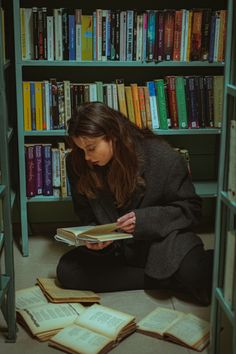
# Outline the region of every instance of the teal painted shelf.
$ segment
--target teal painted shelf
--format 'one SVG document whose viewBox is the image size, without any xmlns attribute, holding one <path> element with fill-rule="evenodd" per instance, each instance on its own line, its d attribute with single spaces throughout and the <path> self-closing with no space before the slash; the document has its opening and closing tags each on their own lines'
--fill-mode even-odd
<svg viewBox="0 0 236 354">
<path fill-rule="evenodd" d="M 231 95 L 232 96 L 236 97 L 236 86 L 231 84 L 228 84 L 227 87 L 227 93 Z"/>
<path fill-rule="evenodd" d="M 194 182 L 195 190 L 196 188 L 196 193 L 203 198 L 209 198 L 216 197 L 217 195 L 217 183 L 216 181 L 212 181 L 206 182 L 207 181 L 201 182 L 201 181 L 199 182 Z"/>
<path fill-rule="evenodd" d="M 62 197 L 46 196 L 35 196 L 31 198 L 26 198 L 26 201 L 29 203 L 51 202 L 60 202 L 71 201 L 71 197 Z"/>
<path fill-rule="evenodd" d="M 210 135 L 218 135 L 221 133 L 221 129 L 217 128 L 201 128 L 197 129 L 166 129 L 168 130 L 161 129 L 153 130 L 154 133 L 158 135 Z M 64 130 L 48 130 L 26 131 L 24 132 L 24 136 L 67 136 L 66 130 L 62 129 Z"/>
<path fill-rule="evenodd" d="M 3 66 L 5 71 L 7 69 L 10 67 L 11 63 L 9 59 L 6 59 L 6 60 Z"/>
<path fill-rule="evenodd" d="M 214 288 L 215 294 L 215 295 L 224 311 L 227 315 L 227 316 L 232 324 L 234 324 L 235 320 L 235 313 L 233 312 L 231 307 L 229 303 L 225 300 L 223 292 L 221 288 L 216 288 L 215 290 Z"/>
<path fill-rule="evenodd" d="M 14 133 L 14 132 L 13 128 L 9 127 L 8 130 L 7 137 L 8 135 L 8 142 L 10 142 L 13 137 Z"/>
<path fill-rule="evenodd" d="M 221 191 L 220 194 L 221 200 L 231 209 L 234 214 L 236 214 L 236 201 L 232 201 L 229 196 L 227 192 Z"/>
<path fill-rule="evenodd" d="M 80 62 L 74 61 L 62 61 L 32 60 L 27 61 L 18 61 L 17 64 L 21 66 L 37 66 L 41 67 L 46 66 L 72 66 L 79 67 L 77 66 L 86 67 L 95 67 L 93 66 L 102 67 L 155 67 L 153 68 L 160 67 L 201 67 L 224 67 L 224 63 L 209 63 L 205 61 L 180 62 L 176 61 L 149 62 L 129 61 L 84 61 Z"/>
</svg>

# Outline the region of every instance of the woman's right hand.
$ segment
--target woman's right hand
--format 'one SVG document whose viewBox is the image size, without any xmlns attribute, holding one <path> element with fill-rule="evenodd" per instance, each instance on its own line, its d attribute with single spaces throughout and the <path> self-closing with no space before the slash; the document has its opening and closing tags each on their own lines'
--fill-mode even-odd
<svg viewBox="0 0 236 354">
<path fill-rule="evenodd" d="M 101 250 L 109 246 L 113 241 L 108 241 L 104 242 L 94 243 L 90 242 L 86 242 L 85 245 L 88 249 L 95 250 Z"/>
</svg>

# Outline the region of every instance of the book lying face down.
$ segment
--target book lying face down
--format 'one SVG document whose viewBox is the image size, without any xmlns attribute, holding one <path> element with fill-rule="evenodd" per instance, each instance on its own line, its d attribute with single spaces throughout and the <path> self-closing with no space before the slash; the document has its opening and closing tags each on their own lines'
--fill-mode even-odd
<svg viewBox="0 0 236 354">
<path fill-rule="evenodd" d="M 119 240 L 124 239 L 128 239 L 133 237 L 133 235 L 123 232 L 119 232 L 118 228 L 116 223 L 109 224 L 99 225 L 94 226 L 88 225 L 90 226 L 82 226 L 63 228 L 58 228 L 55 236 L 55 240 L 63 242 L 69 245 L 79 246 L 83 246 L 87 242 L 95 242 L 93 243 Z"/>
</svg>

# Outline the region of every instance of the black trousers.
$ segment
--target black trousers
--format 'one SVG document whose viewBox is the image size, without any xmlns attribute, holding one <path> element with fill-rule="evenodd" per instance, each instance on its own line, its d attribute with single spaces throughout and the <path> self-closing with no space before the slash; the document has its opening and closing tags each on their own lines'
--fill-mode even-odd
<svg viewBox="0 0 236 354">
<path fill-rule="evenodd" d="M 114 245 L 99 251 L 93 251 L 83 247 L 75 248 L 62 256 L 57 267 L 57 276 L 59 281 L 64 288 L 87 290 L 92 290 L 96 292 L 109 292 L 142 289 L 168 289 L 180 291 L 191 294 L 194 300 L 203 305 L 209 305 L 211 297 L 213 261 L 213 250 L 205 251 L 202 245 L 195 247 L 185 256 L 176 272 L 169 278 L 160 280 L 149 277 L 145 274 L 144 268 L 140 267 L 129 266 L 120 251 Z"/>
</svg>

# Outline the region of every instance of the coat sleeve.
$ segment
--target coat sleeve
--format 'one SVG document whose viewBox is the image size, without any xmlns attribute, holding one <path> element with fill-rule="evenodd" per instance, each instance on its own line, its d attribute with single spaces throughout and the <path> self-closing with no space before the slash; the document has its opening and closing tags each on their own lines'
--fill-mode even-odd
<svg viewBox="0 0 236 354">
<path fill-rule="evenodd" d="M 78 180 L 77 177 L 73 171 L 71 155 L 69 154 L 66 159 L 67 176 L 69 181 L 71 192 L 71 194 L 73 205 L 74 210 L 79 219 L 79 224 L 82 225 L 86 225 L 97 224 L 96 219 L 92 209 L 88 200 L 86 197 L 78 192 L 77 187 Z"/>
<path fill-rule="evenodd" d="M 198 224 L 201 214 L 201 198 L 197 196 L 186 166 L 181 157 L 180 158 L 176 158 L 170 169 L 166 175 L 166 180 L 163 193 L 164 197 L 161 201 L 157 201 L 154 205 L 135 210 L 136 218 L 135 239 L 139 239 L 160 240 L 166 237 L 174 231 L 183 230 L 188 230 Z"/>
</svg>

